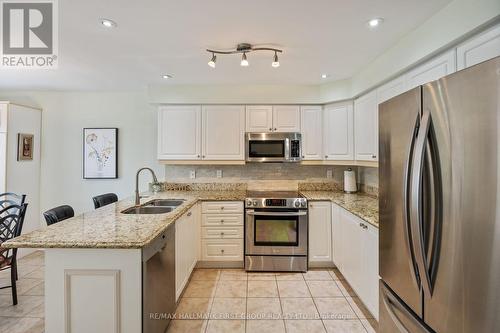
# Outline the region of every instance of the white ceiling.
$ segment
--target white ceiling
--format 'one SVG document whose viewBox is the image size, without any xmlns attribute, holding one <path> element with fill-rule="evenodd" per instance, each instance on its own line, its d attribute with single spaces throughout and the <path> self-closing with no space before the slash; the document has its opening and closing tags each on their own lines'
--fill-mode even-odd
<svg viewBox="0 0 500 333">
<path fill-rule="evenodd" d="M 106 0 L 60 0 L 59 5 L 60 26 L 59 45 L 59 68 L 55 70 L 0 70 L 0 89 L 111 90 L 143 89 L 152 84 L 315 84 L 351 77 L 404 35 L 418 26 L 451 0 L 272 0 L 150 0 L 142 1 Z M 272 53 L 263 52 L 247 54 L 250 66 L 246 68 L 239 67 L 240 55 L 218 56 L 216 70 L 206 65 L 210 57 L 205 48 L 233 48 L 239 42 L 275 46 L 284 50 L 280 58 L 281 67 L 275 69 L 271 67 Z M 384 17 L 386 22 L 376 30 L 367 29 L 366 21 L 374 17 Z M 103 17 L 113 19 L 119 24 L 116 29 L 105 29 L 97 21 Z M 165 72 L 175 77 L 166 83 L 160 76 Z M 328 72 L 329 78 L 325 81 L 319 76 Z"/>
</svg>

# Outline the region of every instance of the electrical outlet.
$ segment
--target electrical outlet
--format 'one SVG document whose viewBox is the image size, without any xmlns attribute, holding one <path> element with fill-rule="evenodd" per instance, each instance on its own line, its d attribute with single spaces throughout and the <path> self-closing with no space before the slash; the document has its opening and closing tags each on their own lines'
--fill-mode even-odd
<svg viewBox="0 0 500 333">
<path fill-rule="evenodd" d="M 191 179 L 195 179 L 196 177 L 196 171 L 195 170 L 191 170 L 190 173 L 190 177 Z"/>
<path fill-rule="evenodd" d="M 216 177 L 218 178 L 222 178 L 222 169 L 221 171 L 220 169 L 216 171 Z"/>
<path fill-rule="evenodd" d="M 327 178 L 331 179 L 332 177 L 333 179 L 333 170 L 331 169 L 327 169 Z"/>
</svg>

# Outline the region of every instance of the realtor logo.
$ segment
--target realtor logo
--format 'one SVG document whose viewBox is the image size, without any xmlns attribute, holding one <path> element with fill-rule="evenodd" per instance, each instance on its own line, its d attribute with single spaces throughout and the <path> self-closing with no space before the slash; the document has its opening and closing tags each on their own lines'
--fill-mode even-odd
<svg viewBox="0 0 500 333">
<path fill-rule="evenodd" d="M 57 32 L 57 0 L 51 0 L 39 1 L 33 0 L 29 1 L 17 0 L 0 0 L 1 34 L 1 68 L 57 68 L 58 49 Z"/>
</svg>

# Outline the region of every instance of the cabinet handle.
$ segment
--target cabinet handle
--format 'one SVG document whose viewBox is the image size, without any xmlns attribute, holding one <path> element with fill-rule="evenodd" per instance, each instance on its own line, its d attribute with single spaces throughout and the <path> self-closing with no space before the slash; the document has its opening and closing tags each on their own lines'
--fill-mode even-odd
<svg viewBox="0 0 500 333">
<path fill-rule="evenodd" d="M 302 158 L 305 158 L 305 155 L 302 155 Z"/>
<path fill-rule="evenodd" d="M 224 236 L 224 232 L 221 232 L 220 235 L 223 236 Z"/>
<path fill-rule="evenodd" d="M 221 249 L 221 253 L 224 253 L 224 249 Z"/>
<path fill-rule="evenodd" d="M 376 158 L 377 156 L 376 155 L 372 155 L 372 158 Z"/>
<path fill-rule="evenodd" d="M 188 217 L 192 215 L 192 212 L 191 211 L 187 213 L 187 215 Z"/>
<path fill-rule="evenodd" d="M 205 155 L 202 155 L 203 160 L 205 157 Z"/>
<path fill-rule="evenodd" d="M 224 210 L 224 206 L 220 206 L 222 207 L 219 209 Z"/>
<path fill-rule="evenodd" d="M 224 220 L 222 219 L 220 221 L 222 225 L 224 222 Z"/>
<path fill-rule="evenodd" d="M 277 131 L 277 128 L 274 128 L 274 131 Z"/>
<path fill-rule="evenodd" d="M 274 129 L 270 128 L 269 127 L 269 131 L 272 131 Z"/>
<path fill-rule="evenodd" d="M 198 155 L 197 154 L 197 158 L 200 158 L 202 156 Z"/>
</svg>

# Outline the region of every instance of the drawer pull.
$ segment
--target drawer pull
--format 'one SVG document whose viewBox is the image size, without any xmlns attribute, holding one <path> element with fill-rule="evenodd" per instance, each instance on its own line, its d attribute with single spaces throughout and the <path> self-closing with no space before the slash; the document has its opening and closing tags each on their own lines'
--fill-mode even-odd
<svg viewBox="0 0 500 333">
<path fill-rule="evenodd" d="M 224 232 L 219 233 L 222 235 L 220 236 L 224 236 Z"/>
<path fill-rule="evenodd" d="M 224 210 L 224 206 L 220 206 L 222 207 L 219 209 Z"/>
<path fill-rule="evenodd" d="M 188 217 L 192 215 L 192 214 L 191 210 L 190 213 L 189 211 L 187 215 Z"/>
<path fill-rule="evenodd" d="M 224 253 L 224 249 L 221 249 L 221 253 Z"/>
<path fill-rule="evenodd" d="M 224 219 L 221 219 L 220 222 L 223 223 L 224 223 Z"/>
</svg>

